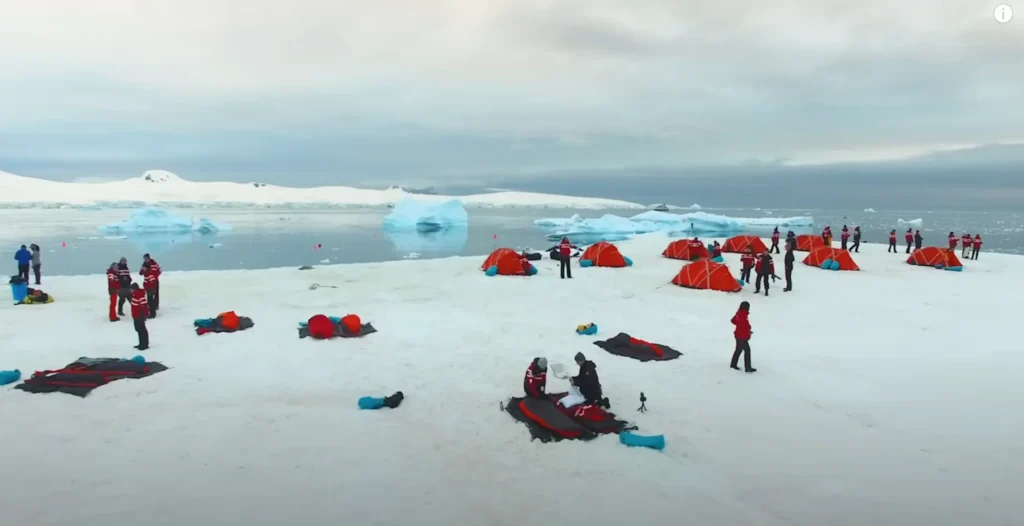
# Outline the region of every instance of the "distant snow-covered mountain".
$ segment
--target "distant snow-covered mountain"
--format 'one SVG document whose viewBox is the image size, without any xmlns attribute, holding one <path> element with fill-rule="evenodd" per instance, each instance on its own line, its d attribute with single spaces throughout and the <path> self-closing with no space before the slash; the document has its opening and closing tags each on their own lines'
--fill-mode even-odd
<svg viewBox="0 0 1024 526">
<path fill-rule="evenodd" d="M 508 191 L 460 196 L 446 196 L 394 187 L 384 190 L 375 190 L 341 186 L 326 186 L 310 188 L 295 188 L 259 183 L 215 182 L 191 182 L 165 170 L 148 170 L 138 177 L 125 180 L 90 183 L 82 182 L 60 182 L 21 176 L 0 171 L 0 208 L 46 208 L 95 206 L 118 207 L 135 207 L 145 205 L 159 205 L 185 207 L 279 207 L 304 208 L 327 207 L 370 207 L 389 206 L 409 196 L 422 201 L 442 202 L 457 197 L 466 207 L 485 208 L 526 207 L 536 208 L 625 209 L 643 209 L 643 205 L 626 201 L 526 192 Z"/>
</svg>

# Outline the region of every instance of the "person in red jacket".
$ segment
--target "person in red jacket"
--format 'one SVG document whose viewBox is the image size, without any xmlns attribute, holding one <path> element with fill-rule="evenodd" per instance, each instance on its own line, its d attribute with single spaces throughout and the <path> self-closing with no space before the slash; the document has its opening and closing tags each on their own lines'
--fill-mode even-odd
<svg viewBox="0 0 1024 526">
<path fill-rule="evenodd" d="M 148 319 L 156 318 L 158 302 L 156 294 L 159 284 L 158 279 L 158 271 L 152 265 L 144 264 L 140 272 L 144 276 L 143 288 L 146 295 L 149 310 Z"/>
<path fill-rule="evenodd" d="M 533 360 L 526 371 L 524 381 L 524 389 L 528 398 L 544 398 L 546 395 L 546 383 L 547 361 L 545 357 L 538 357 Z"/>
<path fill-rule="evenodd" d="M 780 237 L 780 233 L 777 226 L 775 227 L 771 236 L 771 247 L 769 248 L 769 252 L 773 251 L 777 254 L 780 253 L 779 244 Z"/>
<path fill-rule="evenodd" d="M 159 279 L 162 273 L 160 265 L 147 253 L 143 257 L 144 260 L 142 269 L 140 271 L 144 279 L 144 288 L 146 292 L 151 312 L 150 317 L 155 317 L 160 305 L 160 284 Z"/>
<path fill-rule="evenodd" d="M 968 257 L 972 248 L 972 239 L 970 233 L 964 233 L 961 237 L 962 252 L 961 257 L 966 258 Z"/>
<path fill-rule="evenodd" d="M 975 235 L 973 242 L 972 251 L 970 259 L 973 260 L 977 260 L 982 244 L 982 239 L 979 233 Z"/>
<path fill-rule="evenodd" d="M 744 355 L 745 372 L 752 373 L 757 371 L 751 365 L 751 352 L 749 341 L 752 335 L 751 327 L 748 319 L 750 306 L 749 302 L 743 301 L 740 305 L 738 310 L 731 320 L 735 327 L 734 333 L 735 341 L 735 349 L 732 358 L 730 367 L 739 371 L 738 365 L 738 361 L 741 354 Z"/>
<path fill-rule="evenodd" d="M 898 253 L 897 248 L 897 237 L 896 230 L 892 229 L 889 235 L 889 248 L 886 252 Z"/>
<path fill-rule="evenodd" d="M 131 312 L 134 323 L 134 327 L 138 335 L 139 343 L 135 348 L 141 351 L 149 348 L 149 336 L 146 324 L 146 320 L 149 315 L 149 310 L 146 292 L 140 288 L 136 282 L 131 285 Z"/>
<path fill-rule="evenodd" d="M 841 232 L 841 250 L 847 250 L 848 242 L 850 235 L 847 225 L 843 225 Z"/>
<path fill-rule="evenodd" d="M 749 246 L 742 255 L 740 260 L 742 267 L 740 279 L 746 283 L 750 283 L 750 278 L 751 270 L 754 266 L 756 259 Z"/>
<path fill-rule="evenodd" d="M 560 269 L 561 279 L 572 279 L 570 262 L 572 260 L 570 256 L 572 249 L 579 249 L 569 241 L 567 237 L 564 237 L 557 246 L 560 258 Z"/>
<path fill-rule="evenodd" d="M 119 321 L 120 319 L 117 313 L 117 304 L 121 288 L 118 270 L 118 265 L 116 262 L 111 264 L 106 273 L 108 287 L 109 303 L 109 311 L 108 315 L 111 322 Z"/>
<path fill-rule="evenodd" d="M 826 226 L 823 231 L 822 236 L 823 241 L 827 247 L 832 247 L 832 241 L 833 237 L 832 232 L 830 226 Z"/>
<path fill-rule="evenodd" d="M 773 260 L 769 252 L 765 251 L 756 262 L 756 270 L 755 293 L 759 293 L 763 281 L 765 297 L 769 295 L 769 276 L 775 279 L 775 272 Z"/>
<path fill-rule="evenodd" d="M 956 249 L 958 243 L 958 239 L 955 235 L 953 231 L 951 231 L 948 236 L 949 250 L 955 250 L 955 247 Z"/>
<path fill-rule="evenodd" d="M 906 251 L 907 255 L 911 253 L 911 247 L 914 241 L 914 235 L 912 229 L 908 228 L 907 232 L 905 234 L 905 239 L 907 246 Z"/>
<path fill-rule="evenodd" d="M 711 252 L 712 257 L 721 257 L 722 253 L 721 250 L 721 246 L 717 240 L 715 240 L 712 247 Z"/>
</svg>

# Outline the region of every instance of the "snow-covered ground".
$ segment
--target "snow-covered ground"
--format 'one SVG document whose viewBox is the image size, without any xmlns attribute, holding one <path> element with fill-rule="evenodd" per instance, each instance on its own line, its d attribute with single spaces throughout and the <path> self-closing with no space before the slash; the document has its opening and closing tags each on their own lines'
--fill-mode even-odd
<svg viewBox="0 0 1024 526">
<path fill-rule="evenodd" d="M 139 177 L 121 181 L 98 183 L 81 183 L 59 182 L 20 176 L 0 171 L 0 207 L 116 206 L 120 207 L 154 204 L 189 206 L 283 207 L 336 206 L 348 207 L 392 205 L 405 198 L 413 197 L 418 200 L 438 203 L 450 200 L 450 196 L 410 194 L 399 188 L 384 190 L 363 189 L 339 186 L 308 188 L 293 188 L 257 183 L 215 182 L 191 182 L 164 170 L 149 170 Z M 645 209 L 643 205 L 619 200 L 512 191 L 459 196 L 464 206 L 483 208 L 523 207 L 599 209 Z"/>
<path fill-rule="evenodd" d="M 574 280 L 559 281 L 553 261 L 539 261 L 540 274 L 532 278 L 484 277 L 480 257 L 260 271 L 164 273 L 162 316 L 149 324 L 154 346 L 145 355 L 173 368 L 147 379 L 114 382 L 81 399 L 62 394 L 32 395 L 8 388 L 0 390 L 4 476 L 0 485 L 5 523 L 41 526 L 282 525 L 616 524 L 775 525 L 1011 525 L 1019 515 L 1019 482 L 1024 475 L 1021 369 L 1024 361 L 1015 329 L 1024 306 L 1021 257 L 986 253 L 959 273 L 910 266 L 880 245 L 866 245 L 856 258 L 862 272 L 829 272 L 797 264 L 794 293 L 776 284 L 770 297 L 689 290 L 667 284 L 682 264 L 659 256 L 668 239 L 656 234 L 618 244 L 636 264 L 629 269 L 574 268 Z M 57 303 L 41 306 L 0 305 L 0 369 L 51 370 L 82 356 L 134 356 L 131 322 L 107 323 L 104 276 L 47 278 L 43 285 Z M 638 424 L 642 434 L 666 434 L 665 452 L 625 448 L 613 437 L 555 444 L 530 443 L 528 430 L 499 409 L 499 402 L 521 393 L 524 370 L 535 355 L 568 364 L 579 350 L 595 361 L 613 410 Z M 597 322 L 605 339 L 621 331 L 684 351 L 677 361 L 646 364 L 607 354 L 573 331 L 577 324 Z M 295 324 L 317 313 L 344 315 L 353 312 L 372 322 L 380 332 L 357 340 L 319 342 L 297 339 Z M 752 302 L 754 376 L 727 368 L 733 345 L 731 317 L 742 299 Z M 190 322 L 230 309 L 255 319 L 256 328 L 239 334 L 195 336 Z M 360 412 L 355 405 L 359 396 L 388 394 L 402 389 L 407 399 L 399 409 Z M 648 414 L 636 413 L 640 391 L 647 395 Z M 565 381 L 552 379 L 548 389 L 564 389 Z M 339 287 L 308 290 L 312 283 Z M 725 255 L 735 272 L 737 256 Z"/>
</svg>

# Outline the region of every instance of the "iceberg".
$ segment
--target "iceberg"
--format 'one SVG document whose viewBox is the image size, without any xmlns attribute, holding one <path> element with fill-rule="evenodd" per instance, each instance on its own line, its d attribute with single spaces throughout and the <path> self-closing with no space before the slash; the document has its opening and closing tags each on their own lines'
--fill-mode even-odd
<svg viewBox="0 0 1024 526">
<path fill-rule="evenodd" d="M 864 211 L 866 213 L 876 213 L 876 210 L 872 208 L 865 208 Z"/>
<path fill-rule="evenodd" d="M 702 212 L 679 214 L 657 211 L 647 211 L 628 218 L 607 214 L 597 218 L 582 218 L 578 214 L 568 218 L 549 218 L 535 220 L 535 226 L 555 231 L 548 234 L 548 239 L 556 239 L 565 236 L 577 240 L 581 238 L 611 240 L 621 240 L 631 235 L 655 232 L 666 232 L 670 235 L 678 236 L 720 234 L 732 234 L 754 229 L 766 229 L 776 227 L 810 227 L 814 225 L 813 217 L 805 216 L 783 218 L 777 217 L 744 218 L 724 216 Z"/>
<path fill-rule="evenodd" d="M 211 234 L 232 229 L 230 225 L 216 223 L 206 218 L 200 218 L 184 217 L 162 209 L 153 207 L 145 207 L 132 211 L 132 216 L 128 220 L 100 227 L 101 232 L 114 235 L 133 234 L 181 234 L 188 233 Z"/>
<path fill-rule="evenodd" d="M 699 204 L 695 203 L 689 207 L 689 209 L 694 210 L 701 210 L 702 207 Z"/>
<path fill-rule="evenodd" d="M 898 219 L 898 225 L 906 225 L 920 227 L 923 223 L 923 218 L 918 218 L 916 219 L 908 220 Z"/>
<path fill-rule="evenodd" d="M 396 203 L 391 212 L 384 218 L 383 223 L 385 229 L 394 230 L 414 230 L 424 232 L 431 232 L 454 228 L 464 228 L 468 226 L 468 215 L 461 201 L 457 199 L 453 199 L 439 203 L 421 201 L 411 198 L 404 198 Z"/>
</svg>

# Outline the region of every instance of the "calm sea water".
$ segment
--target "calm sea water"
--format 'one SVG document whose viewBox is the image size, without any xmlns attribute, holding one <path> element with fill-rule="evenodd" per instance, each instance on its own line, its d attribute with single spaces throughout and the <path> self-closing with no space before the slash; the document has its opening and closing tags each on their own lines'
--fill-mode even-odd
<svg viewBox="0 0 1024 526">
<path fill-rule="evenodd" d="M 496 247 L 545 249 L 551 245 L 546 231 L 535 228 L 532 221 L 542 217 L 563 217 L 572 213 L 564 210 L 470 210 L 470 227 L 463 231 L 422 234 L 414 232 L 399 234 L 383 232 L 380 226 L 386 210 L 371 209 L 350 211 L 238 210 L 203 210 L 202 216 L 233 225 L 234 231 L 216 235 L 131 236 L 126 238 L 106 238 L 97 227 L 128 217 L 129 210 L 82 211 L 72 210 L 9 210 L 0 212 L 5 226 L 0 228 L 0 242 L 14 273 L 13 253 L 20 244 L 38 243 L 43 249 L 44 275 L 78 275 L 102 273 L 110 263 L 123 256 L 136 263 L 148 251 L 168 270 L 204 270 L 251 269 L 487 254 Z M 922 219 L 925 243 L 943 245 L 949 230 L 982 234 L 986 251 L 1024 254 L 1024 214 L 973 212 L 878 212 L 802 209 L 714 209 L 707 212 L 746 217 L 813 215 L 817 224 L 815 232 L 828 223 L 837 233 L 843 224 L 862 226 L 865 242 L 886 243 L 891 227 L 903 232 L 907 226 L 897 227 L 897 220 Z M 608 210 L 580 213 L 587 218 L 609 213 L 629 216 L 636 212 Z M 770 229 L 750 232 L 767 236 Z M 185 216 L 196 212 L 182 211 Z"/>
</svg>

